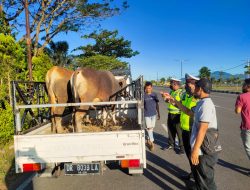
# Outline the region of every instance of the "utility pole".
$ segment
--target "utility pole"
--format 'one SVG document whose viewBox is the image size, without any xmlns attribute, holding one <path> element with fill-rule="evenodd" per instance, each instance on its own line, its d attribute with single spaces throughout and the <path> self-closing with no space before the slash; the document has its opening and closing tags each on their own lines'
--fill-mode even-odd
<svg viewBox="0 0 250 190">
<path fill-rule="evenodd" d="M 183 63 L 189 61 L 186 59 L 177 59 L 174 61 L 180 62 L 181 70 L 181 81 L 183 77 Z"/>
<path fill-rule="evenodd" d="M 157 84 L 155 85 L 158 85 L 158 71 L 157 74 L 157 83 L 156 81 Z"/>
<path fill-rule="evenodd" d="M 247 79 L 250 78 L 250 60 L 248 59 L 246 63 L 248 64 L 244 67 L 247 69 L 246 73 L 246 77 Z"/>
<path fill-rule="evenodd" d="M 30 30 L 29 13 L 28 4 L 28 0 L 25 0 L 24 5 L 25 9 L 26 31 L 26 36 L 27 52 L 27 58 L 28 66 L 29 76 L 29 80 L 32 81 L 32 63 L 31 46 Z"/>
<path fill-rule="evenodd" d="M 243 61 L 247 64 L 243 67 L 246 68 L 245 75 L 246 80 L 248 78 L 250 78 L 250 59 L 245 59 L 247 60 L 241 60 Z"/>
</svg>

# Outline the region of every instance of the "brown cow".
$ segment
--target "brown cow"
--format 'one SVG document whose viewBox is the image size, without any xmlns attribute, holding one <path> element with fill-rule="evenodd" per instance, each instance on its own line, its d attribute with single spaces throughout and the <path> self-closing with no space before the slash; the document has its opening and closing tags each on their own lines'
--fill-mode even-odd
<svg viewBox="0 0 250 190">
<path fill-rule="evenodd" d="M 50 104 L 63 103 L 71 102 L 70 97 L 72 97 L 71 89 L 70 84 L 70 79 L 73 73 L 73 71 L 61 67 L 55 66 L 54 66 L 47 72 L 46 77 L 46 85 L 48 93 L 49 99 Z M 65 109 L 65 107 L 51 107 L 52 129 L 53 132 L 61 133 L 63 132 L 62 121 L 62 116 Z"/>
<path fill-rule="evenodd" d="M 83 68 L 75 71 L 71 79 L 71 83 L 73 95 L 75 102 L 94 102 L 109 101 L 109 97 L 116 92 L 121 89 L 123 83 L 120 81 L 116 80 L 114 76 L 111 72 L 107 71 L 99 71 L 89 68 Z M 80 132 L 82 131 L 81 127 L 82 119 L 86 114 L 86 113 L 90 106 L 81 106 L 77 108 L 76 108 L 74 116 L 74 126 L 76 130 L 76 132 Z M 106 112 L 105 114 L 104 118 L 105 116 L 106 118 Z"/>
</svg>

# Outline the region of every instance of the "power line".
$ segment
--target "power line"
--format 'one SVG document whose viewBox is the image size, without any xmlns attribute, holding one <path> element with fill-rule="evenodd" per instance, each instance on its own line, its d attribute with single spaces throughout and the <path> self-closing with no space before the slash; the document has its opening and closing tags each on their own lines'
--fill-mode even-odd
<svg viewBox="0 0 250 190">
<path fill-rule="evenodd" d="M 225 69 L 226 70 L 221 70 L 222 72 L 234 69 L 239 67 L 243 65 L 245 65 L 245 63 L 238 65 L 231 68 Z"/>
<path fill-rule="evenodd" d="M 237 68 L 246 64 L 247 63 L 243 63 L 239 65 L 237 65 L 235 66 L 227 69 L 221 70 L 218 69 L 217 71 L 223 72 Z M 215 70 L 210 70 L 211 72 L 215 72 Z M 198 73 L 197 75 L 199 75 Z M 191 72 L 191 74 L 192 74 L 192 73 Z"/>
</svg>

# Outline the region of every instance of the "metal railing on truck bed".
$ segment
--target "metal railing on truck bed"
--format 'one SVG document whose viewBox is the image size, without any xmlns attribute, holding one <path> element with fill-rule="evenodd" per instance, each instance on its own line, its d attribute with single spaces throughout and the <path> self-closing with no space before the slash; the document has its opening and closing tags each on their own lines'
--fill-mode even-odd
<svg viewBox="0 0 250 190">
<path fill-rule="evenodd" d="M 115 101 L 103 102 L 92 102 L 74 103 L 52 104 L 48 104 L 48 97 L 46 89 L 46 86 L 44 82 L 32 82 L 12 81 L 12 96 L 13 110 L 15 118 L 15 134 L 23 134 L 29 132 L 42 126 L 48 123 L 50 118 L 50 107 L 64 107 L 89 106 L 106 106 L 117 105 L 118 112 L 122 109 L 127 109 L 131 105 L 136 105 L 135 107 L 137 110 L 138 125 L 142 128 L 144 124 L 143 105 L 143 98 L 144 94 L 143 83 L 143 78 L 141 75 L 139 78 L 126 86 L 114 94 L 110 96 L 110 100 L 115 98 Z"/>
</svg>

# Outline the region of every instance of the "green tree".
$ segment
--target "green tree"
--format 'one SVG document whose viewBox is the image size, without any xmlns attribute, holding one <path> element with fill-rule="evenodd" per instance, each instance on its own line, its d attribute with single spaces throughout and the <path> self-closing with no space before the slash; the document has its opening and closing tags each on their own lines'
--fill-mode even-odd
<svg viewBox="0 0 250 190">
<path fill-rule="evenodd" d="M 6 35 L 8 34 L 9 35 L 11 34 L 11 30 L 8 22 L 2 9 L 2 5 L 0 3 L 0 33 L 2 33 Z"/>
<path fill-rule="evenodd" d="M 212 84 L 216 83 L 216 79 L 217 78 L 213 77 L 211 79 Z"/>
<path fill-rule="evenodd" d="M 65 67 L 71 64 L 72 60 L 72 57 L 69 55 L 68 54 L 69 46 L 67 42 L 65 41 L 61 41 L 55 42 L 51 41 L 49 44 L 49 48 L 46 48 L 45 51 L 50 57 L 53 61 L 53 64 L 57 66 L 60 66 Z"/>
<path fill-rule="evenodd" d="M 167 80 L 167 82 L 170 82 L 171 78 L 172 77 L 168 77 Z"/>
<path fill-rule="evenodd" d="M 116 58 L 130 58 L 139 54 L 139 52 L 137 51 L 133 51 L 131 48 L 131 41 L 125 40 L 124 37 L 118 37 L 118 30 L 112 31 L 105 30 L 99 33 L 95 32 L 94 32 L 88 35 L 82 37 L 86 39 L 90 39 L 94 40 L 94 44 L 89 44 L 85 46 L 81 46 L 76 49 L 77 50 L 81 50 L 83 53 L 79 56 L 88 57 L 100 54 L 102 55 L 115 57 Z"/>
<path fill-rule="evenodd" d="M 41 82 L 45 81 L 45 77 L 48 70 L 52 67 L 53 67 L 53 64 L 50 58 L 47 54 L 43 53 L 42 53 L 37 56 L 35 56 L 32 58 L 33 66 L 33 77 L 34 81 L 38 81 Z"/>
<path fill-rule="evenodd" d="M 211 70 L 207 67 L 202 67 L 199 71 L 199 77 L 202 78 L 206 78 L 210 79 L 211 75 Z"/>
<path fill-rule="evenodd" d="M 231 76 L 227 79 L 227 81 L 229 84 L 233 84 L 235 79 L 235 77 L 233 75 Z"/>
<path fill-rule="evenodd" d="M 236 85 L 237 84 L 241 84 L 242 83 L 242 79 L 241 81 L 240 77 L 236 77 L 235 80 Z"/>
<path fill-rule="evenodd" d="M 120 14 L 124 10 L 129 7 L 126 1 L 114 2 L 114 0 L 95 1 L 85 0 L 41 0 L 39 1 L 29 0 L 29 8 L 31 32 L 31 37 L 34 44 L 34 55 L 36 55 L 40 52 L 49 44 L 52 39 L 60 33 L 66 33 L 70 31 L 77 32 L 84 31 L 87 27 L 91 26 L 99 21 L 112 16 Z M 8 22 L 13 25 L 20 30 L 25 26 L 25 19 L 23 19 L 24 9 L 23 0 L 2 0 L 0 4 Z M 41 46 L 38 44 L 41 43 Z"/>
<path fill-rule="evenodd" d="M 157 82 L 158 81 L 154 80 L 149 81 L 153 84 L 151 85 L 157 85 Z"/>
<path fill-rule="evenodd" d="M 9 96 L 9 100 L 11 96 L 10 93 L 10 81 L 13 80 L 21 80 L 25 79 L 25 71 L 27 67 L 25 60 L 24 50 L 19 43 L 17 43 L 13 37 L 9 35 L 4 35 L 2 32 L 0 35 L 0 89 L 1 87 L 0 96 L 0 100 L 3 99 L 1 100 L 8 98 Z"/>
<path fill-rule="evenodd" d="M 163 76 L 160 80 L 160 81 L 163 85 L 166 81 L 166 80 Z"/>
<path fill-rule="evenodd" d="M 13 114 L 12 108 L 10 104 L 11 100 L 11 86 L 10 84 L 11 80 L 21 80 L 25 79 L 25 70 L 27 66 L 25 60 L 24 50 L 19 43 L 17 43 L 13 37 L 14 36 L 6 35 L 2 33 L 0 35 L 0 90 L 0 102 L 5 106 L 0 106 L 0 144 L 5 144 L 13 138 L 14 129 Z"/>
<path fill-rule="evenodd" d="M 78 58 L 77 57 L 76 62 L 79 68 L 80 67 L 86 67 L 93 68 L 99 70 L 107 70 L 118 69 L 122 69 L 127 67 L 127 63 L 120 61 L 114 57 L 107 56 L 103 55 L 97 55 L 93 56 L 84 58 Z"/>
<path fill-rule="evenodd" d="M 4 109 L 0 107 L 0 143 L 1 145 L 5 144 L 10 141 L 13 137 L 14 131 L 14 121 L 12 108 L 8 102 L 6 101 L 4 101 L 5 106 L 6 108 Z"/>
</svg>

